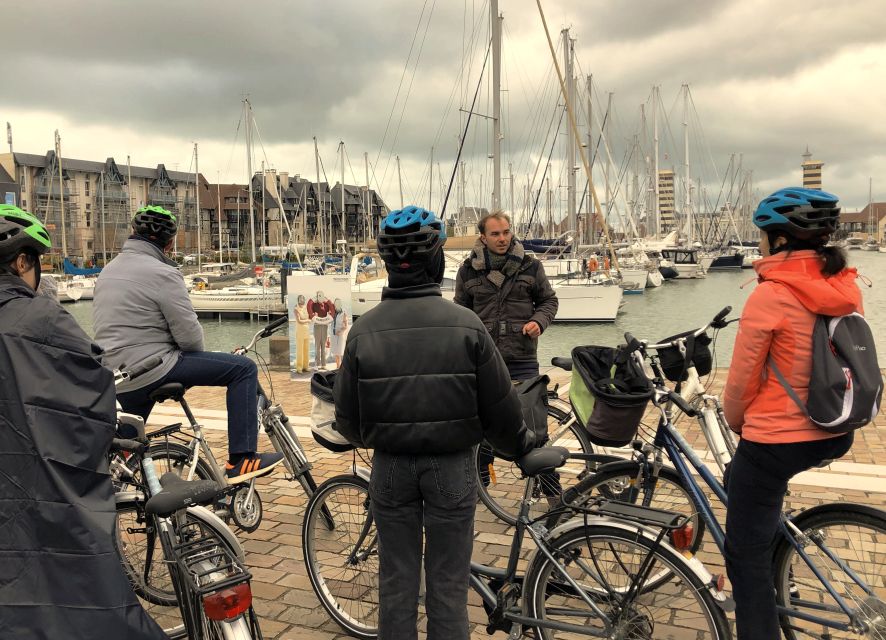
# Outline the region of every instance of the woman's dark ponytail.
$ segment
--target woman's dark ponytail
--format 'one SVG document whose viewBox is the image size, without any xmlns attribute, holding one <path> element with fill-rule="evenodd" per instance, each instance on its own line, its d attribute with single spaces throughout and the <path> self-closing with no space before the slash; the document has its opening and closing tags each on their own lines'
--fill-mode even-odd
<svg viewBox="0 0 886 640">
<path fill-rule="evenodd" d="M 842 248 L 832 245 L 828 245 L 829 236 L 824 236 L 807 240 L 803 240 L 775 231 L 767 231 L 771 255 L 782 251 L 813 250 L 823 260 L 822 274 L 828 277 L 832 276 L 840 272 L 848 266 L 848 259 L 846 253 Z M 787 241 L 780 246 L 776 247 L 776 241 L 778 237 L 782 237 Z"/>
<path fill-rule="evenodd" d="M 848 266 L 848 261 L 846 253 L 842 248 L 832 245 L 822 245 L 814 249 L 816 253 L 823 259 L 824 263 L 822 270 L 822 274 L 829 277 L 840 272 Z"/>
</svg>

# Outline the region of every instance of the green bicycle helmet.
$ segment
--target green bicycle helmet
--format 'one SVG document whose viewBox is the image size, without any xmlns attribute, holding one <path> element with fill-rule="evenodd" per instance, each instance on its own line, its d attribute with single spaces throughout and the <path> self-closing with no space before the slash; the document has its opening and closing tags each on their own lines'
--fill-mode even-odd
<svg viewBox="0 0 886 640">
<path fill-rule="evenodd" d="M 135 233 L 161 245 L 165 245 L 177 234 L 177 219 L 174 214 L 160 206 L 143 206 L 136 212 L 132 220 L 132 227 Z"/>
<path fill-rule="evenodd" d="M 22 252 L 29 250 L 36 255 L 42 255 L 52 246 L 49 234 L 45 226 L 33 215 L 13 205 L 3 204 L 0 208 L 0 263 L 6 263 L 11 261 Z"/>
</svg>

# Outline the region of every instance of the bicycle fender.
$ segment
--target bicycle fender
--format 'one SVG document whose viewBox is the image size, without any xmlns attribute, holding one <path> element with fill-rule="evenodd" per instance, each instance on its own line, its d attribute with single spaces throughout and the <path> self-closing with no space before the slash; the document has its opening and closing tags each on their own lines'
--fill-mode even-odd
<svg viewBox="0 0 886 640">
<path fill-rule="evenodd" d="M 355 466 L 355 475 L 366 481 L 368 483 L 370 480 L 370 470 L 364 467 L 360 466 Z"/>
<path fill-rule="evenodd" d="M 236 537 L 229 527 L 221 519 L 208 509 L 202 506 L 188 507 L 187 511 L 196 519 L 201 520 L 207 527 L 211 529 L 228 544 L 230 548 L 235 550 L 238 559 L 245 564 L 245 553 L 241 545 Z"/>
<path fill-rule="evenodd" d="M 654 544 L 658 536 L 658 532 L 638 524 L 625 522 L 617 519 L 603 516 L 594 515 L 587 518 L 588 526 L 602 525 L 623 530 L 633 534 L 638 534 L 648 541 Z M 659 545 L 670 551 L 683 561 L 685 568 L 696 576 L 706 586 L 711 580 L 711 575 L 700 562 L 696 563 L 689 562 L 684 555 L 670 544 L 666 535 Z M 586 520 L 581 517 L 576 517 L 558 526 L 549 533 L 549 541 L 554 540 L 560 536 L 575 529 L 584 528 Z M 531 566 L 540 551 L 536 548 L 527 566 Z"/>
<path fill-rule="evenodd" d="M 852 511 L 863 514 L 886 521 L 886 511 L 867 505 L 856 503 L 827 503 L 825 504 L 817 505 L 791 516 L 790 521 L 797 527 L 802 529 L 806 521 L 810 518 L 823 513 Z"/>
</svg>

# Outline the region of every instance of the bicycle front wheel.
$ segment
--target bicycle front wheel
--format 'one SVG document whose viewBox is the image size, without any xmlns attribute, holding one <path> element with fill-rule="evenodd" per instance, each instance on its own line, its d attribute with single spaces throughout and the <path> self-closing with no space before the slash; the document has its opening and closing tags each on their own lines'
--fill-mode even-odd
<svg viewBox="0 0 886 640">
<path fill-rule="evenodd" d="M 497 458 L 488 443 L 484 442 L 476 448 L 476 465 L 478 477 L 478 492 L 481 501 L 493 515 L 510 525 L 515 526 L 527 480 L 515 463 Z M 579 479 L 592 472 L 600 461 L 581 459 L 570 459 L 565 466 L 552 473 L 544 474 L 532 478 L 529 518 L 533 519 L 541 516 L 552 508 L 559 506 L 562 490 L 575 484 Z M 548 406 L 548 424 L 549 440 L 545 446 L 563 446 L 571 452 L 589 455 L 593 453 L 593 447 L 583 429 L 572 415 L 555 406 Z M 614 458 L 607 457 L 601 462 L 606 462 Z"/>
<path fill-rule="evenodd" d="M 378 576 L 379 572 L 377 535 L 371 514 L 368 482 L 355 475 L 342 475 L 330 479 L 320 485 L 308 501 L 303 524 L 302 539 L 303 552 L 312 586 L 322 605 L 332 618 L 352 636 L 360 638 L 376 638 L 378 631 Z M 331 514 L 335 527 L 330 530 L 325 514 Z"/>
<path fill-rule="evenodd" d="M 785 637 L 791 640 L 803 638 L 869 638 L 873 640 L 886 640 L 886 513 L 869 507 L 848 503 L 804 517 L 801 513 L 794 522 L 802 532 L 801 544 L 816 570 L 820 572 L 851 609 L 857 621 L 868 628 L 867 632 L 852 632 L 783 615 L 780 620 Z M 782 539 L 775 553 L 776 589 L 778 603 L 802 613 L 815 615 L 836 625 L 845 625 L 851 622 L 806 562 L 786 539 Z"/>
<path fill-rule="evenodd" d="M 688 566 L 684 558 L 667 547 L 659 546 L 653 550 L 654 542 L 632 530 L 604 525 L 591 525 L 571 529 L 549 543 L 554 561 L 539 553 L 526 575 L 524 596 L 527 608 L 533 618 L 556 624 L 569 625 L 569 629 L 555 629 L 536 626 L 536 638 L 550 640 L 590 636 L 636 640 L 657 640 L 683 638 L 727 640 L 731 634 L 724 614 L 704 583 Z M 648 576 L 667 573 L 671 578 L 656 589 L 649 589 Z M 564 572 L 577 584 L 578 590 L 563 576 Z M 643 570 L 647 557 L 652 561 Z"/>
</svg>

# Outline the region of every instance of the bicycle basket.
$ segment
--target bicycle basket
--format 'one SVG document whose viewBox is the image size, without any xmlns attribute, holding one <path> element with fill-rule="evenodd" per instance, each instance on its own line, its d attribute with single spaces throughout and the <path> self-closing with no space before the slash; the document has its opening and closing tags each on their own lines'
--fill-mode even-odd
<svg viewBox="0 0 886 640">
<path fill-rule="evenodd" d="M 634 361 L 620 348 L 593 346 L 579 346 L 572 350 L 573 367 L 570 388 L 570 400 L 578 420 L 584 427 L 592 443 L 602 446 L 624 446 L 634 440 L 648 403 L 654 393 L 652 383 Z"/>
<path fill-rule="evenodd" d="M 670 347 L 658 350 L 659 363 L 666 378 L 673 382 L 681 382 L 687 380 L 686 368 L 694 365 L 700 377 L 709 374 L 712 368 L 712 354 L 709 346 L 713 340 L 705 333 L 693 338 L 694 331 L 689 331 L 666 338 L 658 342 L 669 342 L 685 337 L 686 354 L 685 358 L 676 347 Z"/>
<path fill-rule="evenodd" d="M 333 394 L 333 389 L 336 371 L 316 372 L 311 379 L 311 393 L 312 397 L 311 418 L 311 431 L 316 442 L 328 450 L 338 453 L 349 451 L 355 448 L 339 433 L 335 429 L 335 408 Z"/>
</svg>

